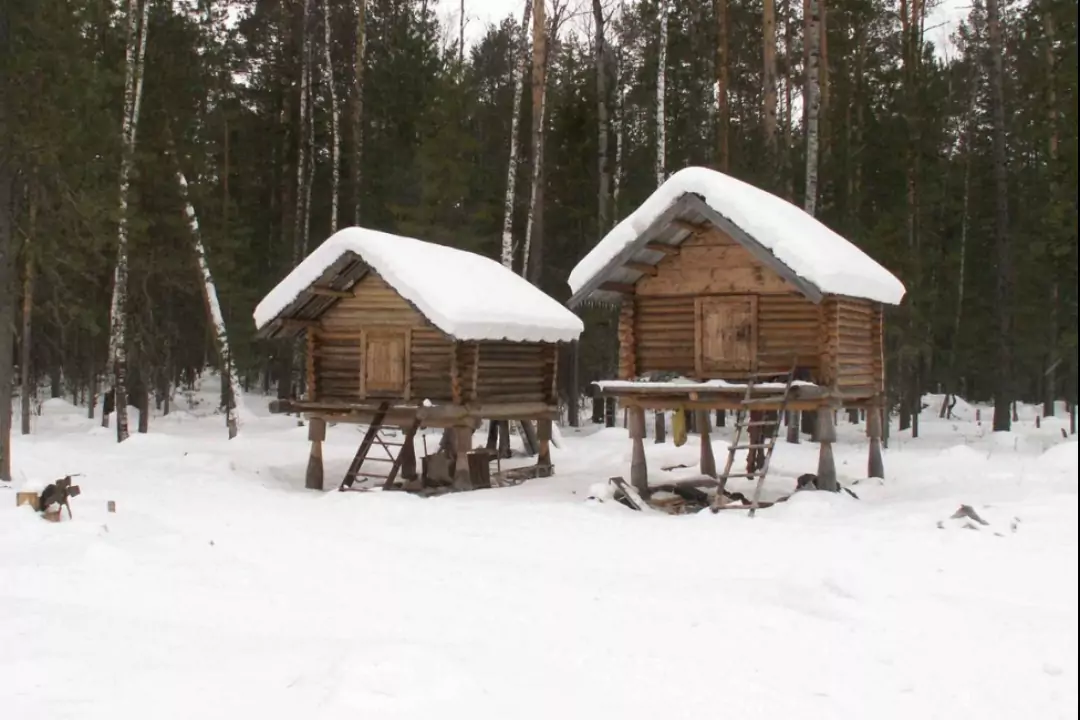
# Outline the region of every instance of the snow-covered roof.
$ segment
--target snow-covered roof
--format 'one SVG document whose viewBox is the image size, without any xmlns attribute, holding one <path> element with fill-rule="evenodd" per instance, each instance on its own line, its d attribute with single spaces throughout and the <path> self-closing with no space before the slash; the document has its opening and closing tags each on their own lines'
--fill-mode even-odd
<svg viewBox="0 0 1080 720">
<path fill-rule="evenodd" d="M 685 209 L 725 231 L 762 261 L 777 270 L 807 295 L 819 297 L 825 294 L 842 295 L 898 305 L 905 294 L 905 287 L 895 276 L 851 243 L 793 204 L 749 184 L 708 168 L 690 167 L 673 174 L 638 209 L 622 221 L 579 262 L 567 279 L 572 292 L 571 307 L 604 290 L 599 286 L 628 261 L 656 263 L 664 256 L 660 253 L 650 255 L 646 243 L 663 240 L 659 235 L 678 221 Z M 667 244 L 677 245 L 691 234 L 685 229 L 676 228 L 680 234 Z M 632 275 L 622 279 L 635 282 L 641 275 Z"/>
<path fill-rule="evenodd" d="M 364 265 L 371 268 L 440 330 L 459 340 L 504 340 L 530 342 L 564 342 L 576 340 L 584 329 L 581 319 L 557 301 L 497 262 L 470 252 L 407 237 L 356 227 L 339 230 L 309 255 L 259 303 L 254 312 L 255 326 L 261 330 L 278 318 L 333 267 L 350 256 L 358 257 Z M 355 274 L 352 281 L 363 275 Z"/>
</svg>

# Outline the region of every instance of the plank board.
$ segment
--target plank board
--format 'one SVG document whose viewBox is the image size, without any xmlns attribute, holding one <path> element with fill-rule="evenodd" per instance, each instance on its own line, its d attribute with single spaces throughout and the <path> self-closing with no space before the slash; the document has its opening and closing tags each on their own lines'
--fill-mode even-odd
<svg viewBox="0 0 1080 720">
<path fill-rule="evenodd" d="M 757 296 L 726 296 L 721 297 L 703 297 L 696 300 L 696 351 L 697 360 L 696 365 L 699 376 L 735 371 L 752 371 L 757 353 Z"/>
</svg>

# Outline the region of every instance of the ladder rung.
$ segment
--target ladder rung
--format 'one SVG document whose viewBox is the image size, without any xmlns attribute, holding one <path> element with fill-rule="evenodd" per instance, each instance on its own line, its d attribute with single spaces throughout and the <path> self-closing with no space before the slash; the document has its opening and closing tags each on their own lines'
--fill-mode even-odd
<svg viewBox="0 0 1080 720">
<path fill-rule="evenodd" d="M 770 443 L 759 443 L 757 444 L 739 445 L 731 446 L 729 449 L 733 451 L 743 449 L 761 449 L 770 447 Z"/>
<path fill-rule="evenodd" d="M 740 423 L 736 424 L 736 428 L 760 427 L 771 426 L 776 426 L 780 424 L 780 420 L 765 420 L 763 421 L 753 421 L 746 423 Z"/>
<path fill-rule="evenodd" d="M 358 472 L 354 474 L 354 477 L 362 477 L 383 479 L 385 480 L 387 476 L 374 473 L 364 472 Z"/>
<path fill-rule="evenodd" d="M 722 474 L 718 477 L 720 481 L 725 481 L 730 478 L 752 478 L 757 477 L 760 473 L 760 471 L 756 471 L 751 473 L 730 473 L 726 475 Z"/>
<path fill-rule="evenodd" d="M 365 458 L 365 462 L 386 462 L 391 463 L 396 462 L 396 459 L 391 458 L 373 457 L 369 457 Z"/>
<path fill-rule="evenodd" d="M 390 442 L 379 439 L 379 443 L 384 446 L 403 447 L 405 443 L 395 442 Z"/>
</svg>

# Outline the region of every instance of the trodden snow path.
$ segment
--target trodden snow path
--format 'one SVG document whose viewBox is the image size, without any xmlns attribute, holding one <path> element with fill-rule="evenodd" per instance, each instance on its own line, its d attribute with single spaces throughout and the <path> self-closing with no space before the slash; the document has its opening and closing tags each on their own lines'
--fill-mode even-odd
<svg viewBox="0 0 1080 720">
<path fill-rule="evenodd" d="M 32 436 L 16 439 L 16 487 L 0 489 L 0 716 L 14 720 L 173 718 L 643 719 L 664 718 L 1075 718 L 1077 714 L 1077 444 L 1062 440 L 1054 421 L 993 437 L 973 422 L 923 419 L 924 438 L 913 441 L 894 430 L 885 485 L 865 480 L 853 487 L 862 499 L 806 492 L 749 520 L 740 512 L 674 517 L 586 501 L 589 486 L 628 469 L 629 442 L 621 429 L 565 433 L 554 459 L 558 476 L 511 488 L 422 499 L 399 493 L 314 493 L 302 490 L 307 431 L 289 418 L 258 417 L 234 441 L 225 441 L 221 418 L 181 412 L 151 422 L 152 433 L 118 444 L 75 408 L 49 400 Z M 81 471 L 73 521 L 50 525 L 13 502 L 16 488 Z M 815 464 L 817 445 L 778 444 L 768 492 L 780 495 Z M 842 424 L 836 459 L 842 480 L 850 486 L 866 465 L 860 429 Z M 326 451 L 328 486 L 343 473 L 359 437 L 356 427 L 332 427 Z M 682 447 L 648 445 L 652 476 L 693 474 L 692 469 L 663 473 L 660 466 L 696 461 L 696 437 Z M 961 502 L 975 506 L 992 524 L 979 532 L 945 521 Z"/>
</svg>

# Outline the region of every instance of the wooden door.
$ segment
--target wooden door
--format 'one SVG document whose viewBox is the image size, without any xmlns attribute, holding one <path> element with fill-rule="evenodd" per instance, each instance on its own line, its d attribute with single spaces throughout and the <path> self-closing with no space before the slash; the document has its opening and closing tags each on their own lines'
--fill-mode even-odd
<svg viewBox="0 0 1080 720">
<path fill-rule="evenodd" d="M 363 361 L 364 395 L 387 395 L 407 397 L 408 375 L 408 332 L 403 330 L 365 331 Z"/>
<path fill-rule="evenodd" d="M 721 378 L 724 373 L 743 374 L 750 372 L 754 368 L 757 349 L 757 296 L 724 296 L 720 297 L 704 297 L 696 299 L 696 370 L 700 377 Z"/>
</svg>

